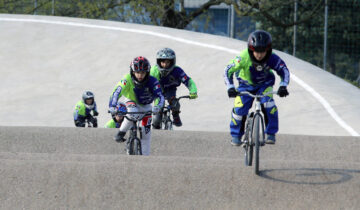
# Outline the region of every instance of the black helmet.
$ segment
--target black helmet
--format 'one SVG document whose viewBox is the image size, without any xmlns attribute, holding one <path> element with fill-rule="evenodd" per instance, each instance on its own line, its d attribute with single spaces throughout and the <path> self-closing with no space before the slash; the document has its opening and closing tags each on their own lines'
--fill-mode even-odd
<svg viewBox="0 0 360 210">
<path fill-rule="evenodd" d="M 85 105 L 88 109 L 93 109 L 94 107 L 94 94 L 90 91 L 85 91 L 82 96 L 82 99 Z M 88 99 L 92 99 L 92 104 L 88 105 L 90 104 L 86 104 L 86 100 Z"/>
<path fill-rule="evenodd" d="M 261 30 L 256 30 L 249 35 L 248 42 L 248 50 L 251 60 L 255 65 L 259 65 L 263 66 L 267 61 L 271 55 L 272 51 L 272 40 L 271 36 L 268 32 Z M 256 60 L 253 54 L 254 50 L 256 52 L 267 52 L 266 56 L 260 61 Z"/>
<path fill-rule="evenodd" d="M 134 58 L 130 65 L 130 73 L 133 80 L 136 86 L 141 85 L 146 83 L 149 77 L 151 67 L 149 62 L 145 57 L 141 56 Z M 141 81 L 141 82 L 137 80 L 134 74 L 134 72 L 145 72 L 146 74 L 146 75 L 143 81 Z"/>
</svg>

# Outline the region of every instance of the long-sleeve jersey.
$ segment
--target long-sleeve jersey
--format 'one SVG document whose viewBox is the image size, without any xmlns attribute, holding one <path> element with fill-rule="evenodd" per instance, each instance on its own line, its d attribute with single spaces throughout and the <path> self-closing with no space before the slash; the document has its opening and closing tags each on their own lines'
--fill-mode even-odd
<svg viewBox="0 0 360 210">
<path fill-rule="evenodd" d="M 94 103 L 94 107 L 95 108 L 91 109 L 86 108 L 85 103 L 81 100 L 75 105 L 75 109 L 73 114 L 75 122 L 79 117 L 81 118 L 85 118 L 91 115 L 90 111 L 97 112 L 97 108 L 95 100 Z"/>
<path fill-rule="evenodd" d="M 158 65 L 155 65 L 151 67 L 150 75 L 158 79 L 162 88 L 164 92 L 166 92 L 171 89 L 175 89 L 183 83 L 189 90 L 190 93 L 197 93 L 197 88 L 194 81 L 189 77 L 186 74 L 183 70 L 183 69 L 178 66 L 175 66 L 171 72 L 167 75 L 165 77 L 161 77 Z"/>
<path fill-rule="evenodd" d="M 164 97 L 162 94 L 160 85 L 157 79 L 149 75 L 147 82 L 140 87 L 135 86 L 132 79 L 130 74 L 126 74 L 123 78 L 115 87 L 111 95 L 109 103 L 109 107 L 116 107 L 118 101 L 121 96 L 123 96 L 133 101 L 137 104 L 142 105 L 151 104 L 157 97 L 159 101 L 159 105 L 164 106 Z"/>
<path fill-rule="evenodd" d="M 243 84 L 247 85 L 256 86 L 265 84 L 270 85 L 274 85 L 275 77 L 272 71 L 273 69 L 279 75 L 281 79 L 280 86 L 288 86 L 290 78 L 289 71 L 284 61 L 280 57 L 273 53 L 271 55 L 265 65 L 262 71 L 257 71 L 252 64 L 249 53 L 247 49 L 241 51 L 239 56 L 231 60 L 225 69 L 224 74 L 224 79 L 228 89 L 234 87 L 233 77 L 234 73 L 240 85 Z"/>
</svg>

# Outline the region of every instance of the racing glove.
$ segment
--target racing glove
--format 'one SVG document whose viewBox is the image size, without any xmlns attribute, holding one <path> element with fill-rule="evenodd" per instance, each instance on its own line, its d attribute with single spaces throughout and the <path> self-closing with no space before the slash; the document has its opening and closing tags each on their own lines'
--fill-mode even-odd
<svg viewBox="0 0 360 210">
<path fill-rule="evenodd" d="M 158 114 L 160 111 L 160 107 L 158 106 L 153 106 L 152 111 L 153 114 Z"/>
<path fill-rule="evenodd" d="M 93 113 L 94 116 L 98 116 L 100 114 L 98 112 L 94 110 Z"/>
<path fill-rule="evenodd" d="M 280 86 L 278 90 L 278 92 L 277 92 L 280 97 L 285 97 L 290 94 L 288 92 L 287 90 L 287 87 L 285 86 Z"/>
<path fill-rule="evenodd" d="M 237 95 L 237 93 L 236 89 L 232 87 L 233 88 L 229 88 L 228 90 L 228 94 L 229 98 L 234 97 L 238 96 Z"/>
<path fill-rule="evenodd" d="M 198 96 L 196 92 L 194 93 L 189 93 L 189 98 L 192 99 L 196 99 Z"/>
</svg>

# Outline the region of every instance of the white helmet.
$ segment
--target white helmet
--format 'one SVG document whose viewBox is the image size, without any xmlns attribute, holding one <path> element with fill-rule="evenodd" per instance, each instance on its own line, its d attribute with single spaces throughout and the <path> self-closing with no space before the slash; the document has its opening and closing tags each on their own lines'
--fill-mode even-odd
<svg viewBox="0 0 360 210">
<path fill-rule="evenodd" d="M 86 107 L 86 108 L 91 109 L 93 109 L 95 105 L 94 94 L 90 91 L 85 91 L 82 96 L 82 99 Z M 88 105 L 86 102 L 87 99 L 92 99 L 92 104 Z"/>
<path fill-rule="evenodd" d="M 161 76 L 163 76 L 163 77 L 167 75 L 172 71 L 175 66 L 176 62 L 176 57 L 175 53 L 172 49 L 168 48 L 163 48 L 157 52 L 156 59 L 157 61 L 157 65 L 159 69 Z M 170 60 L 170 66 L 167 68 L 162 68 L 160 62 L 163 60 Z"/>
</svg>

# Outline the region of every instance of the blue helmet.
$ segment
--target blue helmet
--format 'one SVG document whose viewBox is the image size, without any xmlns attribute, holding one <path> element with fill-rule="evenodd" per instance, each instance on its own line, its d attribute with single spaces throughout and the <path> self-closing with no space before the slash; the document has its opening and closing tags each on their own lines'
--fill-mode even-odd
<svg viewBox="0 0 360 210">
<path fill-rule="evenodd" d="M 126 115 L 127 111 L 127 108 L 125 104 L 123 103 L 119 103 L 119 105 L 118 103 L 116 107 L 117 113 L 117 115 L 122 116 Z"/>
</svg>

